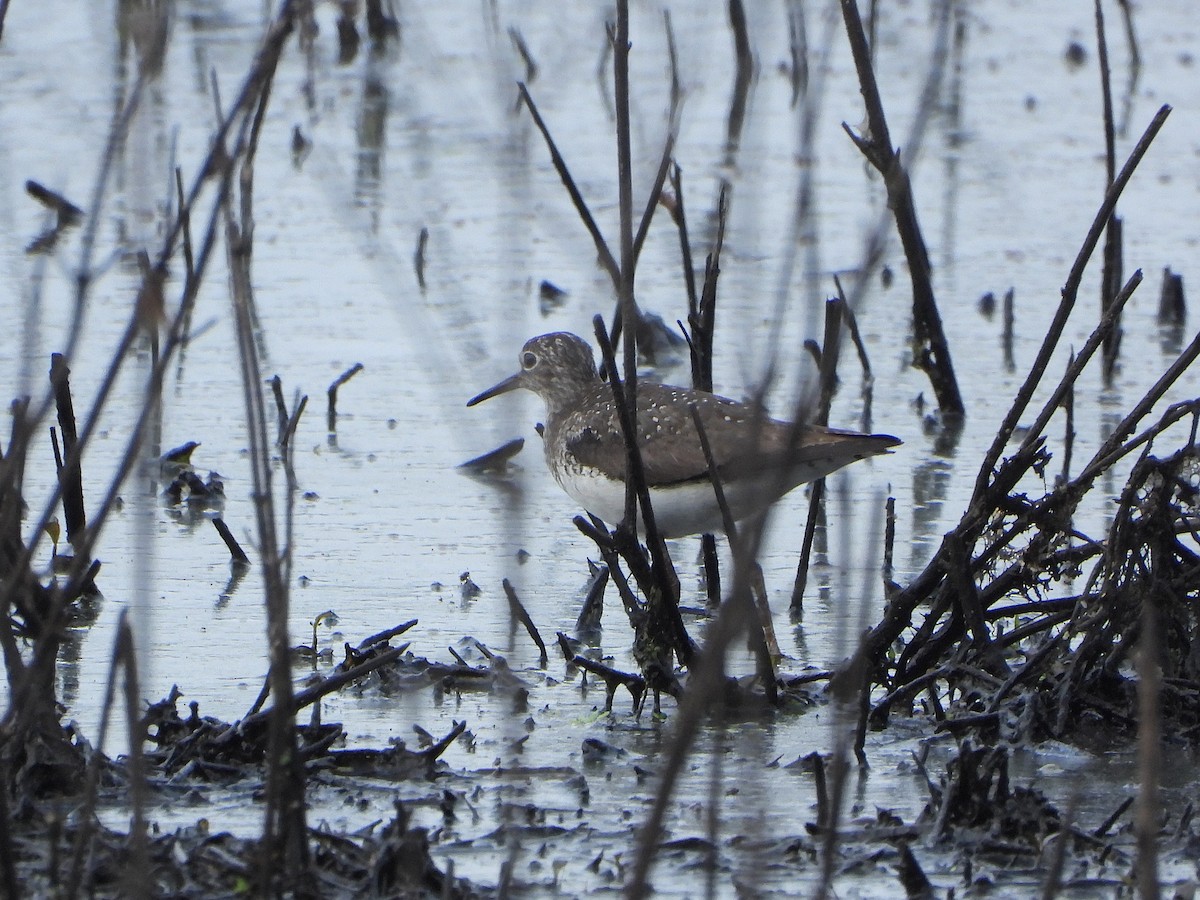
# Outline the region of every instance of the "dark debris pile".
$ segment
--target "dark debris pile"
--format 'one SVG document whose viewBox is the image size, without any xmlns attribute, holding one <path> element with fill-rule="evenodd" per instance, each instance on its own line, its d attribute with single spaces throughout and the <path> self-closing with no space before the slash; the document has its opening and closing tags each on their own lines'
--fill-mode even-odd
<svg viewBox="0 0 1200 900">
<path fill-rule="evenodd" d="M 1107 451 L 1110 457 L 1034 499 L 1013 489 L 1019 477 L 1049 459 L 1039 443 L 1003 462 L 995 480 L 1007 489 L 985 518 L 979 503 L 946 538 L 928 570 L 891 598 L 886 619 L 868 635 L 865 653 L 874 653 L 865 690 L 875 688 L 865 724 L 881 728 L 893 712 L 931 712 L 942 730 L 988 743 L 1056 739 L 1088 745 L 1117 736 L 1133 737 L 1140 721 L 1138 686 L 1150 663 L 1161 676 L 1161 730 L 1168 739 L 1191 745 L 1200 737 L 1200 455 L 1193 439 L 1164 457 L 1149 454 L 1151 438 L 1177 419 L 1200 414 L 1200 403 L 1180 404 L 1149 432 Z M 1075 506 L 1097 476 L 1116 458 L 1141 446 L 1104 537 L 1091 537 L 1075 527 Z M 929 604 L 922 621 L 907 629 L 918 603 Z"/>
<path fill-rule="evenodd" d="M 261 842 L 210 831 L 206 821 L 166 834 L 147 834 L 142 846 L 131 836 L 104 828 L 95 812 L 104 803 L 126 804 L 136 779 L 130 759 L 110 760 L 76 737 L 72 729 L 53 722 L 41 739 L 21 743 L 24 755 L 14 763 L 18 773 L 7 798 L 12 852 L 4 865 L 12 879 L 31 895 L 83 890 L 92 896 L 117 898 L 149 889 L 156 896 L 201 897 L 244 894 L 255 889 L 265 859 Z M 147 748 L 141 756 L 142 789 L 166 795 L 197 786 L 245 784 L 256 796 L 264 789 L 271 709 L 259 709 L 268 697 L 266 690 L 252 711 L 235 723 L 203 715 L 194 701 L 185 717 L 177 707 L 182 694 L 175 686 L 166 698 L 149 706 L 142 720 Z M 441 872 L 433 862 L 425 829 L 409 826 L 405 809 L 399 803 L 391 822 L 351 836 L 310 828 L 310 866 L 316 897 L 476 896 L 470 883 Z M 481 690 L 516 696 L 525 690 L 500 657 L 487 653 L 487 665 L 441 664 L 411 655 L 387 640 L 416 623 L 411 622 L 346 649 L 346 660 L 295 696 L 297 710 L 336 690 L 389 693 L 420 689 L 446 692 Z M 381 749 L 340 747 L 346 735 L 339 724 L 314 722 L 296 727 L 299 752 L 308 771 L 387 780 L 434 780 L 443 772 L 442 753 L 467 731 L 462 721 L 440 740 L 422 733 L 419 749 L 408 749 L 401 740 Z M 135 859 L 144 859 L 151 867 L 146 875 Z M 142 872 L 136 885 L 129 881 L 131 871 Z"/>
<path fill-rule="evenodd" d="M 52 817 L 21 823 L 20 835 L 14 839 L 14 865 L 23 896 L 74 896 L 82 884 L 88 897 L 127 897 L 136 890 L 148 889 L 152 896 L 191 898 L 252 895 L 264 860 L 260 842 L 210 830 L 206 821 L 165 834 L 148 835 L 142 858 L 133 851 L 130 836 L 93 823 L 87 827 L 69 819 Z M 480 895 L 467 881 L 440 872 L 429 854 L 429 840 L 425 829 L 408 826 L 405 809 L 398 803 L 395 816 L 373 833 L 350 838 L 315 829 L 311 832 L 313 897 L 419 897 L 432 896 L 466 898 Z M 139 857 L 148 861 L 148 870 L 137 864 Z"/>
</svg>

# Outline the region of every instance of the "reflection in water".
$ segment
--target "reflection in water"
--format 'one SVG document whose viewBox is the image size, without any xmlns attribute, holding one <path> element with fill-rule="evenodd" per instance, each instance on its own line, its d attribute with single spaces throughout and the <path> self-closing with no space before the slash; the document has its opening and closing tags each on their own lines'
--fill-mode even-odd
<svg viewBox="0 0 1200 900">
<path fill-rule="evenodd" d="M 960 150 L 965 138 L 963 122 L 963 103 L 964 61 L 967 32 L 967 21 L 959 4 L 951 4 L 953 39 L 951 44 L 942 123 L 944 173 L 942 199 L 943 211 L 941 259 L 941 267 L 945 276 L 943 292 L 953 297 L 956 293 L 957 228 L 960 187 Z"/>
<path fill-rule="evenodd" d="M 121 0 L 117 6 L 118 67 L 116 71 L 118 86 L 126 75 L 125 66 L 131 49 L 136 55 L 139 73 L 149 80 L 158 79 L 162 73 L 170 30 L 170 14 L 172 5 L 162 0 Z"/>
<path fill-rule="evenodd" d="M 83 682 L 82 672 L 85 665 L 84 650 L 85 639 L 103 612 L 104 597 L 98 593 L 92 593 L 93 589 L 86 591 L 71 604 L 69 609 L 70 623 L 59 644 L 56 672 L 60 700 L 64 707 L 73 708 L 80 695 L 81 687 L 86 690 L 95 686 Z M 61 583 L 51 586 L 61 588 Z"/>
<path fill-rule="evenodd" d="M 797 247 L 802 248 L 804 259 L 803 325 L 805 334 L 817 334 L 819 329 L 818 316 L 823 306 L 824 284 L 829 275 L 822 266 L 820 238 L 822 227 L 817 190 L 817 178 L 820 155 L 817 149 L 817 136 L 829 67 L 829 55 L 836 42 L 833 30 L 840 21 L 835 3 L 826 4 L 818 44 L 813 48 L 814 58 L 810 61 L 803 5 L 799 0 L 789 2 L 789 17 L 792 48 L 793 82 L 792 106 L 799 112 L 799 141 L 797 150 L 800 178 L 796 196 L 793 226 L 795 231 L 784 252 L 780 285 L 790 285 Z M 856 286 L 854 298 L 845 299 L 851 313 L 856 311 L 862 291 Z M 870 399 L 865 396 L 864 422 L 870 419 Z M 869 391 L 870 379 L 865 379 L 863 391 Z M 768 358 L 774 358 L 775 351 L 772 347 Z M 781 301 L 787 290 L 780 291 Z"/>
<path fill-rule="evenodd" d="M 939 424 L 934 433 L 934 442 L 931 449 L 934 456 L 946 459 L 953 459 L 956 453 L 963 434 L 962 422 L 951 424 Z"/>
<path fill-rule="evenodd" d="M 23 345 L 19 358 L 16 397 L 34 397 L 35 356 L 44 345 L 42 337 L 42 302 L 48 256 L 39 253 L 34 259 L 28 282 L 22 289 L 22 310 L 21 332 Z M 18 433 L 14 427 L 14 433 Z"/>
<path fill-rule="evenodd" d="M 215 609 L 222 609 L 226 607 L 251 568 L 249 565 L 243 564 L 235 560 L 230 562 L 230 577 L 221 591 L 215 604 Z"/>
<path fill-rule="evenodd" d="M 1103 445 L 1115 432 L 1124 417 L 1119 393 L 1112 391 L 1105 391 L 1101 396 L 1101 402 L 1104 408 L 1099 416 L 1099 445 Z M 1104 469 L 1100 480 L 1103 493 L 1108 496 L 1117 497 L 1121 489 L 1116 480 L 1116 467 L 1109 466 Z M 1115 508 L 1110 505 L 1104 505 L 1104 527 L 1106 531 L 1115 515 Z"/>
<path fill-rule="evenodd" d="M 316 96 L 315 75 L 318 57 L 317 39 L 319 30 L 313 14 L 315 5 L 300 4 L 298 13 L 297 42 L 304 61 L 304 73 L 301 83 L 301 93 L 305 100 L 305 106 L 311 115 L 316 109 Z M 339 40 L 341 38 L 339 21 Z"/>
<path fill-rule="evenodd" d="M 82 658 L 82 636 L 87 633 L 85 629 L 77 631 L 73 629 L 67 632 L 60 644 L 56 672 L 60 702 L 67 708 L 73 708 L 79 695 L 80 679 L 80 665 Z"/>
<path fill-rule="evenodd" d="M 873 377 L 863 379 L 860 395 L 862 403 L 862 409 L 859 428 L 863 433 L 873 433 L 873 414 L 874 382 Z"/>
<path fill-rule="evenodd" d="M 356 57 L 361 41 L 354 18 L 355 6 L 349 3 L 341 3 L 337 24 L 338 42 L 338 65 L 343 66 L 349 65 Z"/>
<path fill-rule="evenodd" d="M 1121 97 L 1121 111 L 1115 122 L 1116 135 L 1124 139 L 1127 135 L 1135 97 L 1142 70 L 1142 62 L 1130 6 L 1127 0 L 1118 3 L 1122 10 L 1126 36 L 1130 57 L 1127 82 Z M 1099 15 L 1100 8 L 1096 7 Z"/>
<path fill-rule="evenodd" d="M 390 95 L 385 82 L 387 54 L 373 49 L 364 70 L 364 81 L 356 128 L 357 152 L 354 185 L 354 197 L 356 204 L 368 211 L 371 233 L 378 234 L 382 208 L 381 190 L 383 179 L 388 116 Z"/>
<path fill-rule="evenodd" d="M 209 47 L 219 39 L 225 25 L 219 14 L 202 2 L 191 2 L 182 18 L 187 25 L 191 43 L 191 68 L 192 86 L 197 96 L 207 96 L 210 84 L 210 75 L 213 69 L 213 64 L 209 54 Z"/>
<path fill-rule="evenodd" d="M 502 498 L 502 506 L 509 521 L 518 521 L 525 513 L 525 492 L 524 479 L 518 476 L 524 471 L 521 467 L 509 464 L 503 473 L 489 472 L 476 472 L 460 467 L 458 471 L 462 474 L 483 485 L 490 491 L 500 494 Z"/>
<path fill-rule="evenodd" d="M 116 11 L 117 54 L 114 60 L 115 109 L 122 109 L 140 81 L 145 93 L 130 122 L 126 139 L 117 149 L 120 164 L 116 170 L 115 185 L 123 202 L 114 208 L 120 213 L 116 225 L 126 254 L 149 248 L 159 234 L 164 212 L 173 194 L 170 181 L 173 162 L 169 157 L 173 142 L 167 120 L 171 104 L 166 94 L 166 84 L 161 77 L 166 58 L 170 28 L 170 5 L 164 2 L 120 2 Z M 129 71 L 131 55 L 136 63 L 136 71 Z"/>
<path fill-rule="evenodd" d="M 832 623 L 833 652 L 825 645 L 814 651 L 821 656 L 837 658 L 849 653 L 851 636 L 866 627 L 864 616 L 868 604 L 856 602 L 863 597 L 874 596 L 878 591 L 883 531 L 881 525 L 884 500 L 881 495 L 868 505 L 854 498 L 851 488 L 852 475 L 843 472 L 830 482 L 814 533 L 813 554 L 810 579 L 816 586 L 817 622 Z M 854 518 L 866 508 L 871 509 L 870 544 L 865 547 L 855 543 L 852 535 L 858 533 Z M 812 660 L 804 628 L 793 611 L 793 640 L 799 659 Z M 837 525 L 836 552 L 831 551 L 829 519 Z M 857 571 L 864 575 L 863 593 L 859 593 L 860 587 L 852 584 L 851 574 Z"/>
<path fill-rule="evenodd" d="M 915 467 L 913 474 L 912 503 L 912 539 L 909 545 L 910 553 L 909 566 L 911 571 L 918 571 L 928 560 L 931 551 L 941 534 L 943 519 L 943 505 L 951 489 L 953 466 L 946 458 L 933 457 Z"/>
<path fill-rule="evenodd" d="M 1007 372 L 1012 373 L 1016 371 L 1014 352 L 1015 312 L 1015 289 L 1011 287 L 1005 292 L 1003 307 L 1003 328 L 1001 342 L 1005 368 Z"/>
<path fill-rule="evenodd" d="M 1182 275 L 1173 272 L 1169 266 L 1164 268 L 1160 295 L 1158 315 L 1160 345 L 1165 356 L 1173 358 L 1181 353 L 1183 348 L 1184 325 L 1186 320 L 1186 305 Z"/>
<path fill-rule="evenodd" d="M 915 572 L 928 562 L 931 549 L 942 536 L 942 510 L 953 484 L 954 456 L 962 436 L 962 426 L 934 426 L 934 441 L 929 458 L 912 470 L 912 539 L 908 563 Z"/>
<path fill-rule="evenodd" d="M 812 654 L 807 637 L 807 632 L 802 622 L 797 622 L 792 633 L 793 645 L 795 649 L 796 658 L 800 660 L 808 660 L 812 658 Z M 822 603 L 826 602 L 826 597 L 822 593 L 819 587 L 818 593 Z"/>
<path fill-rule="evenodd" d="M 533 554 L 524 570 L 530 588 L 516 584 L 543 634 L 570 627 L 587 547 L 572 528 L 532 442 L 521 459 L 522 470 L 487 486 L 454 477 L 453 464 L 523 432 L 533 407 L 518 406 L 480 422 L 459 417 L 463 401 L 488 381 L 482 347 L 506 347 L 504 371 L 512 354 L 537 329 L 536 287 L 544 278 L 571 292 L 540 330 L 575 327 L 605 296 L 590 247 L 563 238 L 579 226 L 549 173 L 541 141 L 531 140 L 529 117 L 510 115 L 518 57 L 500 51 L 490 60 L 467 26 L 479 16 L 445 11 L 451 4 L 409 4 L 414 27 L 455 43 L 439 47 L 419 30 L 411 33 L 410 52 L 422 61 L 411 68 L 406 57 L 403 82 L 382 55 L 369 59 L 365 33 L 355 64 L 360 70 L 333 69 L 334 59 L 350 52 L 333 32 L 342 1 L 317 6 L 325 30 L 317 38 L 319 124 L 311 111 L 312 57 L 290 49 L 281 68 L 265 139 L 282 152 L 262 154 L 277 206 L 298 216 L 262 216 L 256 275 L 303 304 L 306 285 L 327 274 L 353 302 L 274 307 L 260 294 L 264 324 L 287 383 L 296 385 L 336 359 L 364 359 L 377 383 L 401 388 L 373 391 L 344 439 L 356 456 L 325 452 L 316 420 L 305 420 L 298 446 L 313 448 L 304 463 L 305 480 L 328 495 L 349 500 L 298 512 L 296 545 L 316 584 L 333 596 L 298 591 L 295 626 L 331 605 L 353 609 L 353 634 L 395 624 L 396 604 L 418 606 L 423 640 L 433 657 L 467 633 L 509 654 L 499 576 L 522 573 L 514 556 L 519 547 Z M 689 90 L 678 152 L 693 189 L 715 193 L 722 174 L 743 188 L 741 203 L 755 202 L 753 185 L 769 185 L 760 210 L 738 209 L 741 219 L 754 219 L 727 257 L 731 276 L 760 257 L 772 267 L 779 243 L 792 243 L 804 268 L 805 315 L 819 307 L 826 270 L 816 250 L 838 256 L 855 243 L 878 182 L 862 186 L 861 162 L 851 157 L 837 122 L 855 117 L 859 100 L 841 34 L 822 40 L 823 21 L 839 20 L 837 4 L 787 0 L 774 6 L 773 33 L 758 6 L 743 0 L 752 30 L 750 43 L 761 62 L 788 59 L 784 9 L 813 55 L 794 61 L 798 96 L 769 77 L 735 83 L 726 4 L 694 4 L 679 31 L 682 78 Z M 999 51 L 999 40 L 1023 21 L 1010 4 L 974 3 L 960 35 L 956 18 L 937 253 L 946 278 L 960 282 L 947 296 L 978 295 L 985 285 L 971 285 L 972 276 L 995 287 L 997 306 L 1008 283 L 1021 285 L 1027 305 L 1022 330 L 1036 334 L 1041 312 L 1028 298 L 1044 297 L 1062 282 L 1057 257 L 1077 249 L 1056 241 L 1057 209 L 1046 209 L 1026 187 L 1053 171 L 1054 206 L 1066 207 L 1091 151 L 1040 129 L 1047 121 L 1002 115 L 1004 97 L 1016 108 L 1027 89 L 1027 63 L 1046 55 L 1034 41 L 1015 58 Z M 466 716 L 480 737 L 478 756 L 457 745 L 449 762 L 457 773 L 485 767 L 520 745 L 529 766 L 580 767 L 578 746 L 597 733 L 635 756 L 640 770 L 654 770 L 668 727 L 644 718 L 634 723 L 624 697 L 614 720 L 595 720 L 590 708 L 604 704 L 603 687 L 555 683 L 562 669 L 529 672 L 532 712 L 514 716 L 500 698 L 448 695 L 439 709 L 426 693 L 383 701 L 369 693 L 330 699 L 329 714 L 345 721 L 356 745 L 409 736 L 414 722 L 438 732 L 437 724 Z M 160 676 L 178 675 L 183 687 L 222 714 L 241 714 L 261 674 L 261 606 L 256 581 L 204 549 L 214 545 L 206 525 L 192 535 L 160 508 L 155 598 Z M 104 221 L 106 230 L 117 215 L 128 239 L 118 252 L 138 250 L 160 225 L 176 127 L 185 170 L 214 119 L 209 73 L 219 71 L 228 106 L 239 70 L 236 64 L 253 55 L 261 4 L 145 2 L 140 10 L 182 16 L 173 36 L 188 43 L 162 59 L 163 81 L 146 86 L 146 107 L 114 176 L 132 201 Z M 824 712 L 798 717 L 790 712 L 762 725 L 736 723 L 703 739 L 688 789 L 679 795 L 673 825 L 685 840 L 704 832 L 703 814 L 720 815 L 718 893 L 728 888 L 730 871 L 744 872 L 749 885 L 783 867 L 731 836 L 758 829 L 785 838 L 804 826 L 796 810 L 808 810 L 811 783 L 762 763 L 758 743 L 791 757 L 829 744 Z M 23 29 L 12 28 L 0 61 L 10 92 L 0 144 L 13 145 L 13 168 L 30 168 L 33 132 L 44 132 L 50 179 L 59 158 L 75 172 L 92 170 L 86 153 L 65 156 L 71 137 L 53 134 L 55 106 L 103 107 L 130 94 L 140 53 L 132 32 L 120 42 L 128 70 L 116 92 L 111 81 L 116 46 L 102 19 L 100 28 L 75 27 L 80 52 L 62 55 L 61 80 L 68 90 L 41 91 L 28 75 L 37 59 L 17 56 Z M 571 148 L 591 186 L 610 178 L 611 135 L 597 123 L 592 83 L 564 83 L 580 67 L 589 69 L 604 36 L 575 27 L 576 5 L 562 4 L 546 15 L 530 4 L 506 5 L 484 0 L 496 37 L 491 46 L 507 48 L 507 18 L 512 15 L 542 62 L 541 80 L 562 89 L 547 92 L 546 107 L 578 143 Z M 982 428 L 972 430 L 957 451 L 955 434 L 941 431 L 878 464 L 894 486 L 902 513 L 896 540 L 918 554 L 955 519 L 973 476 Z M 619 852 L 649 789 L 635 782 L 634 764 L 581 772 L 593 798 L 568 836 L 547 838 L 535 861 L 546 870 L 567 858 L 563 885 L 595 876 L 579 871 L 574 834 L 591 834 L 589 854 Z M 241 426 L 233 427 L 224 407 L 230 382 L 220 352 L 207 352 L 225 338 L 228 300 L 202 314 L 218 321 L 211 338 L 192 351 L 185 391 L 167 408 L 168 429 L 186 418 L 240 480 L 246 467 L 238 460 Z M 480 831 L 491 831 L 501 816 L 518 820 L 527 808 L 491 803 L 515 796 L 562 807 L 563 781 L 536 775 L 486 793 L 455 823 L 441 823 L 435 795 L 432 804 L 413 804 L 415 823 L 456 830 L 465 840 L 440 851 L 492 881 L 504 854 L 463 848 Z M 827 660 L 834 621 L 858 599 L 829 565 L 858 565 L 844 557 L 838 536 L 820 530 L 805 629 L 794 629 L 800 660 Z M 63 644 L 62 696 L 87 729 L 102 690 L 113 620 L 122 601 L 110 606 L 84 649 L 75 641 Z M 977 356 L 973 425 L 993 420 L 1000 323 L 985 325 L 963 304 L 947 306 L 948 326 Z M 10 320 L 27 333 L 32 347 L 49 340 L 69 313 L 57 301 L 52 276 L 40 298 L 41 261 L 26 264 L 36 277 L 9 303 Z M 893 64 L 896 80 L 887 87 L 896 97 L 912 96 L 921 14 L 880 21 L 881 64 Z M 906 312 L 899 304 L 856 305 L 868 347 L 882 372 L 901 355 Z M 1093 97 L 1093 80 L 1052 78 L 1037 86 L 1041 107 L 1077 142 L 1079 96 Z M 107 539 L 106 585 L 121 601 L 132 596 L 130 515 L 115 517 Z M 873 396 L 890 431 L 906 402 L 924 386 L 907 370 L 877 379 Z M 414 300 L 408 263 L 421 226 L 444 264 L 427 269 L 429 296 Z M 888 757 L 872 756 L 874 797 L 856 788 L 859 805 L 892 805 L 898 792 L 908 799 L 909 783 L 888 777 Z M 1174 187 L 1140 181 L 1166 221 L 1187 221 L 1186 211 L 1160 200 L 1195 194 L 1183 171 L 1172 171 Z M 702 893 L 704 873 L 664 856 L 663 893 Z M 666 293 L 679 287 L 660 275 L 654 240 L 673 236 L 658 221 L 648 244 L 642 289 Z M 605 641 L 618 666 L 628 662 L 628 628 L 610 601 Z M 305 136 L 318 139 L 301 172 L 292 171 L 285 141 L 300 122 Z M 749 339 L 770 312 L 728 291 L 730 319 L 744 316 Z M 129 285 L 107 278 L 95 296 L 105 309 L 127 309 L 135 296 Z M 994 275 L 1019 240 L 1044 243 L 1050 254 L 1029 253 L 1010 280 Z M 485 593 L 478 602 L 460 604 L 450 577 L 470 567 Z M 231 518 L 245 522 L 252 512 L 243 481 L 230 493 Z M 1159 243 L 1164 262 L 1179 260 L 1169 227 L 1144 238 Z M 378 810 L 347 807 L 334 815 L 355 826 L 379 817 Z M 40 384 L 45 361 L 20 359 L 29 368 L 9 383 Z M 1149 341 L 1177 353 L 1179 330 L 1150 331 Z M 95 342 L 110 341 L 113 316 L 93 316 Z M 1161 92 L 1161 63 L 1148 55 L 1147 91 Z M 196 815 L 179 805 L 163 809 L 166 828 Z M 1095 419 L 1080 418 L 1081 448 L 1095 443 Z M 1177 76 L 1169 91 L 1187 101 L 1195 86 Z M 1140 375 L 1131 364 L 1121 390 L 1140 390 Z M 452 584 L 444 599 L 426 588 L 434 577 Z M 799 218 L 798 239 L 771 224 Z M 795 566 L 794 552 L 773 559 L 776 572 Z M 800 171 L 791 152 L 792 126 L 800 132 Z M 803 178 L 809 191 L 798 205 L 791 179 Z M 715 47 L 721 60 L 697 58 L 695 46 Z M 380 452 L 381 469 L 359 465 L 366 453 Z M 971 51 L 969 77 L 961 84 L 957 64 Z M 897 579 L 906 581 L 904 549 L 897 547 Z M 710 773 L 724 793 L 706 801 Z M 97 470 L 115 444 L 97 444 Z M 937 457 L 911 472 L 931 443 Z M 513 659 L 525 658 L 527 642 L 517 637 Z M 863 430 L 870 431 L 870 402 L 863 398 Z M 656 94 L 638 95 L 652 117 Z M 22 102 L 35 104 L 27 116 L 10 115 Z M 844 394 L 844 422 L 858 399 Z M 400 428 L 385 429 L 388 416 L 402 415 Z M 839 507 L 829 508 L 829 525 L 838 528 Z M 111 233 L 103 236 L 100 253 L 112 249 Z M 964 453 L 965 473 L 956 472 L 957 452 Z M 968 237 L 966 223 L 988 223 Z M 957 127 L 979 140 L 958 141 Z M 821 214 L 815 191 L 832 207 Z M 119 1 L 116 16 L 137 6 Z M 736 171 L 722 161 L 736 151 Z"/>
<path fill-rule="evenodd" d="M 612 77 L 609 73 L 609 64 L 612 58 L 612 45 L 610 40 L 603 40 L 601 51 L 594 72 L 601 101 L 610 122 L 615 122 L 616 112 L 611 92 Z"/>
<path fill-rule="evenodd" d="M 1162 354 L 1169 359 L 1173 359 L 1179 355 L 1183 349 L 1184 326 L 1183 321 L 1159 326 L 1159 338 Z"/>
<path fill-rule="evenodd" d="M 736 70 L 727 123 L 724 165 L 731 171 L 735 168 L 737 155 L 745 120 L 750 88 L 754 78 L 754 63 L 748 36 L 745 13 L 741 0 L 730 0 L 728 6 L 730 23 L 734 38 Z M 731 186 L 728 178 L 723 178 L 723 185 L 727 191 Z"/>
<path fill-rule="evenodd" d="M 162 78 L 169 38 L 171 5 L 157 0 L 118 3 L 116 27 L 118 52 L 113 64 L 117 109 L 121 109 L 141 85 L 143 101 L 136 107 L 124 142 L 117 148 L 116 187 L 121 202 L 116 205 L 118 240 L 128 262 L 141 261 L 141 282 L 158 277 L 150 265 L 150 255 L 161 239 L 172 200 L 173 143 L 169 124 L 169 83 Z M 148 396 L 149 420 L 128 487 L 133 496 L 131 507 L 133 572 L 130 609 L 135 646 L 141 655 L 139 666 L 147 679 L 152 678 L 153 655 L 145 651 L 152 645 L 154 600 L 158 592 L 153 583 L 157 553 L 157 499 L 160 449 L 163 424 L 159 389 Z M 157 335 L 142 334 L 137 355 L 138 382 L 149 383 L 157 356 Z M 136 73 L 130 73 L 128 65 L 131 50 L 136 62 Z M 158 322 L 148 315 L 148 328 L 158 328 Z M 147 288 L 146 297 L 157 296 Z"/>
<path fill-rule="evenodd" d="M 736 63 L 736 71 L 727 120 L 725 152 L 718 188 L 718 196 L 725 198 L 726 216 L 732 203 L 734 183 L 729 174 L 737 170 L 738 155 L 745 118 L 750 88 L 753 82 L 755 72 L 750 46 L 744 9 L 740 0 L 730 0 L 728 7 L 729 18 L 734 40 Z M 717 203 L 709 210 L 705 222 L 705 238 L 709 245 L 715 245 L 720 226 L 721 203 Z"/>
</svg>

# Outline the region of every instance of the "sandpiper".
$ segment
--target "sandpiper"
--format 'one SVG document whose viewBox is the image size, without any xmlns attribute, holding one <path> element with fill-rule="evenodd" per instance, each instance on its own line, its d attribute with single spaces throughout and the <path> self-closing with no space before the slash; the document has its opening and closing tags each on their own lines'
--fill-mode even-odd
<svg viewBox="0 0 1200 900">
<path fill-rule="evenodd" d="M 694 404 L 702 421 L 733 518 L 737 521 L 768 505 L 801 484 L 820 478 L 854 461 L 887 452 L 901 442 L 896 437 L 802 425 L 794 439 L 792 424 L 763 416 L 754 406 L 698 390 L 639 380 L 637 392 L 637 437 L 657 525 L 666 538 L 722 529 L 722 517 L 690 407 Z M 541 396 L 548 409 L 543 436 L 547 465 L 562 489 L 588 511 L 611 524 L 624 517 L 626 449 L 610 385 L 600 380 L 590 345 L 572 333 L 558 332 L 531 338 L 520 351 L 520 371 L 468 401 L 468 407 L 521 387 Z"/>
</svg>

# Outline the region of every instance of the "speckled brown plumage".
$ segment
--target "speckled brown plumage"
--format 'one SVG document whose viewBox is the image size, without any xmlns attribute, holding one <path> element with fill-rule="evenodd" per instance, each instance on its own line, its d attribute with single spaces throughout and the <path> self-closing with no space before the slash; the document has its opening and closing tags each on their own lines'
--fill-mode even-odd
<svg viewBox="0 0 1200 900">
<path fill-rule="evenodd" d="M 766 417 L 749 405 L 701 391 L 649 382 L 639 382 L 637 396 L 638 445 L 655 509 L 680 507 L 657 518 L 667 534 L 687 534 L 701 525 L 719 523 L 719 511 L 709 483 L 707 464 L 689 407 L 695 405 L 705 429 L 720 476 L 738 519 L 798 486 L 856 460 L 882 453 L 901 442 L 889 435 L 870 435 L 806 425 L 793 437 L 791 424 Z M 610 386 L 599 379 L 590 347 L 573 333 L 551 333 L 527 341 L 520 355 L 521 371 L 471 400 L 468 406 L 513 389 L 526 388 L 539 394 L 547 406 L 544 441 L 547 464 L 562 487 L 592 512 L 608 520 L 620 515 L 626 462 L 625 445 Z"/>
</svg>

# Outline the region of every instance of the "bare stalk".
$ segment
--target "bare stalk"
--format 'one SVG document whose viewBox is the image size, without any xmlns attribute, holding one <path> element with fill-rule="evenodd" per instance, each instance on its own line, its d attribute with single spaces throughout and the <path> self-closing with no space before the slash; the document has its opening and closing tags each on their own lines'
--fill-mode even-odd
<svg viewBox="0 0 1200 900">
<path fill-rule="evenodd" d="M 883 177 L 888 197 L 888 206 L 894 213 L 897 229 L 909 267 L 913 290 L 913 313 L 915 337 L 914 364 L 929 376 L 943 417 L 949 424 L 961 421 L 965 411 L 932 286 L 932 270 L 919 224 L 909 175 L 901 163 L 899 151 L 893 147 L 872 65 L 871 54 L 855 0 L 841 0 L 843 16 L 866 107 L 870 130 L 869 138 L 857 136 L 845 126 L 847 132 L 863 154 Z M 949 18 L 949 3 L 940 4 L 938 47 L 945 47 Z M 932 106 L 932 97 L 927 97 L 919 107 L 925 111 Z M 934 90 L 939 79 L 930 79 L 927 90 Z M 934 70 L 940 75 L 940 59 Z"/>
</svg>

